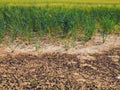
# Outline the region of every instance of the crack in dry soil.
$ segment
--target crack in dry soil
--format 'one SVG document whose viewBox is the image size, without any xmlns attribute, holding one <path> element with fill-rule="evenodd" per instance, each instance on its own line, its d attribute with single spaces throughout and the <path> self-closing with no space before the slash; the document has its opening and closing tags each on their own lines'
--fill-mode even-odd
<svg viewBox="0 0 120 90">
<path fill-rule="evenodd" d="M 113 49 L 105 52 L 101 54 L 91 54 L 91 56 L 95 58 L 95 60 L 85 59 L 84 61 L 79 58 L 77 58 L 78 55 L 65 54 L 57 53 L 49 53 L 43 54 L 40 56 L 38 56 L 30 54 L 20 54 L 13 56 L 10 54 L 6 55 L 5 57 L 0 59 L 0 90 L 119 90 L 120 88 L 120 79 L 118 78 L 120 75 L 120 48 L 115 48 Z"/>
</svg>

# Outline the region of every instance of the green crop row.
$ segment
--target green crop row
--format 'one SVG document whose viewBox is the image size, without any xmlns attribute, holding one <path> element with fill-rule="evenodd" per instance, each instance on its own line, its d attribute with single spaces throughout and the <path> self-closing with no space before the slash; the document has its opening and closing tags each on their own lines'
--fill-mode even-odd
<svg viewBox="0 0 120 90">
<path fill-rule="evenodd" d="M 0 40 L 2 40 L 6 34 L 10 36 L 14 41 L 18 36 L 31 38 L 35 33 L 40 36 L 46 34 L 56 33 L 56 35 L 67 37 L 65 36 L 71 36 L 75 38 L 81 38 L 79 39 L 89 40 L 96 31 L 97 29 L 97 24 L 99 24 L 100 28 L 100 32 L 103 36 L 108 33 L 111 32 L 111 28 L 112 28 L 120 23 L 120 10 L 119 8 L 111 7 L 110 8 L 104 7 L 85 8 L 71 7 L 73 8 L 57 7 L 47 7 L 49 6 L 43 7 L 25 7 L 13 6 L 9 7 L 5 6 L 4 7 L 0 7 Z"/>
</svg>

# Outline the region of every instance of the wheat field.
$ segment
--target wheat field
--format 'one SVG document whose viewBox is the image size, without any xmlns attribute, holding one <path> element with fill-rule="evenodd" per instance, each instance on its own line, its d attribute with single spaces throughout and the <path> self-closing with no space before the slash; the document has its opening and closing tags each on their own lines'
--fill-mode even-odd
<svg viewBox="0 0 120 90">
<path fill-rule="evenodd" d="M 105 0 L 107 1 L 101 0 L 90 0 L 92 1 L 86 0 L 74 0 L 76 1 L 70 0 L 1 0 L 0 3 L 0 38 L 2 42 L 2 39 L 6 34 L 12 38 L 15 39 L 19 36 L 31 38 L 36 31 L 39 36 L 43 35 L 47 33 L 48 34 L 55 33 L 56 35 L 60 35 L 66 37 L 80 38 L 82 40 L 89 40 L 92 36 L 95 33 L 100 29 L 99 31 L 103 37 L 104 42 L 104 38 L 107 33 L 115 32 L 113 28 L 120 25 L 120 15 L 119 17 L 120 10 L 120 1 L 118 0 Z M 28 7 L 25 6 L 30 6 Z M 43 7 L 40 6 L 45 6 Z"/>
</svg>

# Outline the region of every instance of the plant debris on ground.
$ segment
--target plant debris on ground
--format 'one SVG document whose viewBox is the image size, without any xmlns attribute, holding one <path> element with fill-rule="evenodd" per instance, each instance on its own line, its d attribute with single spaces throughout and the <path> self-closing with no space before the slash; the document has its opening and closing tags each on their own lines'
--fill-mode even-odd
<svg viewBox="0 0 120 90">
<path fill-rule="evenodd" d="M 85 60 L 79 59 L 77 58 L 77 54 L 75 55 L 68 54 L 52 53 L 48 53 L 41 55 L 38 56 L 29 54 L 19 54 L 14 56 L 11 54 L 6 55 L 6 56 L 0 59 L 0 90 L 119 90 L 120 86 L 120 48 L 115 48 L 113 49 L 108 51 L 101 54 L 95 54 L 91 55 L 96 59 L 94 60 L 90 60 L 89 58 Z"/>
</svg>

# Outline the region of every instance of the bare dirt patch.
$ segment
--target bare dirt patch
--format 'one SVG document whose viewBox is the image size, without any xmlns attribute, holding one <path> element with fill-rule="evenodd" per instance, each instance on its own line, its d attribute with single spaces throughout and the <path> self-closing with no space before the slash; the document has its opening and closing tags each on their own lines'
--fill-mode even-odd
<svg viewBox="0 0 120 90">
<path fill-rule="evenodd" d="M 28 44 L 28 42 L 18 42 L 20 41 L 10 42 L 8 41 L 3 43 L 5 44 L 0 47 L 1 55 L 7 53 L 13 53 L 15 54 L 24 53 L 36 55 L 43 53 L 51 53 L 55 52 L 55 53 L 59 52 L 59 53 L 76 54 L 83 54 L 85 55 L 97 53 L 102 53 L 102 52 L 111 50 L 113 48 L 119 47 L 120 45 L 120 36 L 114 35 L 108 35 L 106 38 L 106 39 L 105 43 L 102 43 L 102 39 L 101 35 L 97 34 L 96 35 L 92 37 L 92 39 L 85 43 L 86 42 L 79 41 L 75 40 L 77 41 L 65 40 L 61 41 L 54 39 L 51 41 L 51 39 L 47 37 L 42 40 L 41 39 L 37 41 L 38 42 L 32 44 Z M 33 42 L 35 42 L 34 39 Z"/>
<path fill-rule="evenodd" d="M 0 90 L 119 90 L 120 86 L 120 37 L 109 37 L 104 44 L 101 43 L 98 38 L 98 37 L 91 40 L 85 44 L 83 45 L 79 43 L 81 42 L 76 42 L 75 46 L 66 49 L 63 45 L 57 45 L 45 44 L 37 51 L 34 49 L 36 48 L 31 45 L 25 45 L 23 44 L 18 46 L 14 43 L 12 44 L 8 47 L 7 48 L 3 45 L 0 46 Z"/>
<path fill-rule="evenodd" d="M 96 60 L 89 60 L 91 59 L 86 60 L 82 60 L 77 58 L 77 55 L 66 54 L 54 53 L 47 53 L 40 56 L 33 55 L 29 54 L 19 54 L 13 57 L 13 56 L 9 54 L 5 57 L 2 59 L 0 59 L 0 89 L 3 90 L 119 90 L 120 86 L 120 48 L 116 48 L 109 51 L 105 52 L 101 54 L 93 54 L 92 56 L 96 58 Z"/>
</svg>

